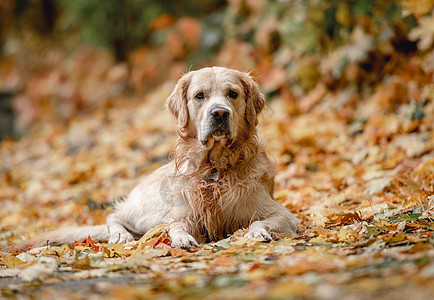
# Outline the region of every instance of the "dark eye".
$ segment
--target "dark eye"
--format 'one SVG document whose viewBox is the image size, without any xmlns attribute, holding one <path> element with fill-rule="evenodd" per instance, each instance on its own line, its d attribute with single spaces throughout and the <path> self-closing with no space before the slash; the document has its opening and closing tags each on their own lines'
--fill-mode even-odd
<svg viewBox="0 0 434 300">
<path fill-rule="evenodd" d="M 238 93 L 232 90 L 228 92 L 230 93 L 228 94 L 230 98 L 235 99 L 238 97 Z"/>
<path fill-rule="evenodd" d="M 204 99 L 204 95 L 201 91 L 200 93 L 197 93 L 195 97 L 197 101 L 198 100 L 199 101 Z"/>
</svg>

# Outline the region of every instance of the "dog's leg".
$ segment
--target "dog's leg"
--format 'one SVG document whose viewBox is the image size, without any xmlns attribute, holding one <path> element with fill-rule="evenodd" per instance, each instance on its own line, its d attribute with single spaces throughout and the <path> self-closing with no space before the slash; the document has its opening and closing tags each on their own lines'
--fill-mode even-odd
<svg viewBox="0 0 434 300">
<path fill-rule="evenodd" d="M 267 241 L 271 241 L 272 237 L 270 233 L 266 228 L 267 228 L 266 224 L 264 224 L 264 221 L 255 221 L 250 225 L 249 230 L 245 235 L 245 237 L 250 238 L 262 238 Z"/>
<path fill-rule="evenodd" d="M 112 214 L 107 217 L 106 222 L 107 220 L 107 225 L 110 236 L 108 243 L 112 244 L 129 242 L 130 241 L 134 240 L 134 238 L 126 229 L 122 224 L 118 217 L 114 214 Z"/>
<path fill-rule="evenodd" d="M 272 234 L 274 233 L 290 235 L 294 236 L 301 232 L 298 226 L 298 222 L 297 218 L 284 207 L 273 200 L 274 203 L 272 213 L 262 220 L 258 220 L 254 222 L 250 225 L 249 230 L 245 235 L 245 237 L 250 238 L 262 238 L 268 241 L 272 240 Z"/>
<path fill-rule="evenodd" d="M 186 229 L 186 225 L 181 222 L 179 222 L 173 221 L 169 226 L 168 234 L 171 239 L 171 246 L 175 248 L 190 248 L 193 246 L 199 246 L 197 242 L 194 237 L 189 234 Z"/>
</svg>

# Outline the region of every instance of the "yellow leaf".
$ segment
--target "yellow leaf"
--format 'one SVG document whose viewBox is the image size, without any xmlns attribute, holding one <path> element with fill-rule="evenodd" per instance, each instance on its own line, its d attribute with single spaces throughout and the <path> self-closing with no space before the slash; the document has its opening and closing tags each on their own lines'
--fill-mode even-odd
<svg viewBox="0 0 434 300">
<path fill-rule="evenodd" d="M 90 264 L 90 260 L 88 255 L 87 255 L 82 258 L 77 258 L 76 256 L 76 260 L 73 265 L 75 268 L 82 269 L 92 269 L 92 268 Z"/>
<path fill-rule="evenodd" d="M 51 246 L 50 249 L 55 252 L 57 256 L 61 257 L 70 252 L 70 250 L 69 246 L 65 244 L 66 245 L 58 246 Z"/>
<path fill-rule="evenodd" d="M 144 234 L 142 238 L 139 241 L 139 243 L 145 243 L 146 241 L 155 237 L 157 237 L 165 233 L 167 233 L 167 229 L 168 223 L 163 223 L 161 224 L 156 226 L 148 230 L 148 232 Z"/>
<path fill-rule="evenodd" d="M 130 256 L 133 251 L 134 253 L 134 250 L 129 250 L 125 249 L 124 244 L 125 243 L 117 243 L 119 244 L 114 244 L 110 245 L 106 248 L 109 252 L 108 257 L 123 257 Z M 106 249 L 105 251 L 104 255 L 107 255 Z"/>
<path fill-rule="evenodd" d="M 314 211 L 314 212 L 309 215 L 311 216 L 309 216 L 311 220 L 313 225 L 316 226 L 323 227 L 330 221 L 324 214 L 319 211 Z"/>
<path fill-rule="evenodd" d="M 349 241 L 356 241 L 358 238 L 358 236 L 357 232 L 353 229 L 349 227 L 341 227 L 341 228 L 338 234 L 338 240 L 342 242 Z"/>
<path fill-rule="evenodd" d="M 37 263 L 37 260 L 32 261 L 28 262 L 25 262 L 16 257 L 12 255 L 2 254 L 1 261 L 7 268 L 25 268 L 34 264 Z"/>
</svg>

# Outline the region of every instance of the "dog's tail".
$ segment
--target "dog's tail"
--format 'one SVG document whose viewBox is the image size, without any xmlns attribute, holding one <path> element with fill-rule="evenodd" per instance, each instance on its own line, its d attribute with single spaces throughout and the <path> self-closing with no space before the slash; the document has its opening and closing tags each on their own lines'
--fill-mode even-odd
<svg viewBox="0 0 434 300">
<path fill-rule="evenodd" d="M 76 241 L 81 241 L 89 237 L 95 241 L 101 241 L 108 240 L 109 236 L 107 225 L 97 225 L 95 226 L 86 226 L 66 229 L 62 230 L 47 232 L 33 238 L 27 241 L 22 244 L 16 246 L 12 246 L 6 249 L 8 252 L 22 250 L 23 251 L 38 247 L 49 245 L 60 245 L 73 243 Z"/>
</svg>

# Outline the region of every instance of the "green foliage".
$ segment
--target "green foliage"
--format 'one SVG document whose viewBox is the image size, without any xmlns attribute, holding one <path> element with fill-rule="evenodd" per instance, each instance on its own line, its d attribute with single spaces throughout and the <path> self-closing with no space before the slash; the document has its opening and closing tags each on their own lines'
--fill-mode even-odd
<svg viewBox="0 0 434 300">
<path fill-rule="evenodd" d="M 61 4 L 70 15 L 71 25 L 79 26 L 83 37 L 86 41 L 102 45 L 113 49 L 117 58 L 121 60 L 125 59 L 128 52 L 145 41 L 149 30 L 149 22 L 154 18 L 163 12 L 162 5 L 151 1 L 140 1 L 136 0 L 130 1 L 106 0 L 92 0 L 94 1 L 78 0 L 72 1 L 58 0 Z"/>
<path fill-rule="evenodd" d="M 85 41 L 108 47 L 113 50 L 115 55 L 118 60 L 124 60 L 130 51 L 142 44 L 149 43 L 152 32 L 150 25 L 155 18 L 164 14 L 170 14 L 179 17 L 187 15 L 198 15 L 202 13 L 207 13 L 218 7 L 222 1 L 216 0 L 209 0 L 198 3 L 193 0 L 180 2 L 172 0 L 164 1 L 140 0 L 118 1 L 120 0 L 76 0 L 72 1 L 64 0 L 56 0 L 63 9 L 69 22 L 68 25 L 79 28 Z"/>
<path fill-rule="evenodd" d="M 312 0 L 304 1 L 297 0 L 293 1 L 264 1 L 264 6 L 258 15 L 250 9 L 239 7 L 228 11 L 228 21 L 231 31 L 236 33 L 238 38 L 242 38 L 247 41 L 252 41 L 255 34 L 263 24 L 263 20 L 274 18 L 279 22 L 279 33 L 285 45 L 295 46 L 300 53 L 306 53 L 325 50 L 348 41 L 350 34 L 357 25 L 362 25 L 370 28 L 386 23 L 392 23 L 400 19 L 401 8 L 395 1 L 389 0 L 385 1 L 377 0 L 358 1 L 350 0 L 339 1 L 335 0 Z M 251 18 L 256 18 L 259 22 L 251 22 L 252 26 L 246 27 L 246 22 Z"/>
<path fill-rule="evenodd" d="M 417 25 L 415 18 L 432 12 L 428 0 L 421 4 L 417 1 L 369 0 L 364 1 L 346 0 L 312 0 L 272 1 L 261 1 L 254 5 L 241 4 L 237 2 L 231 2 L 226 15 L 226 35 L 242 40 L 262 49 L 264 55 L 271 55 L 275 66 L 284 68 L 290 82 L 294 83 L 306 90 L 313 88 L 324 75 L 331 77 L 330 84 L 333 85 L 345 75 L 344 71 L 352 64 L 356 64 L 371 71 L 374 63 L 381 66 L 389 60 L 392 52 L 411 53 L 417 50 L 416 43 L 408 38 L 409 31 Z M 287 59 L 279 60 L 275 58 L 280 56 L 281 52 L 293 54 L 293 59 Z M 327 55 L 332 55 L 333 71 L 324 60 Z M 308 71 L 304 70 L 304 66 L 308 66 L 314 69 Z M 330 71 L 330 75 L 324 74 Z"/>
</svg>

